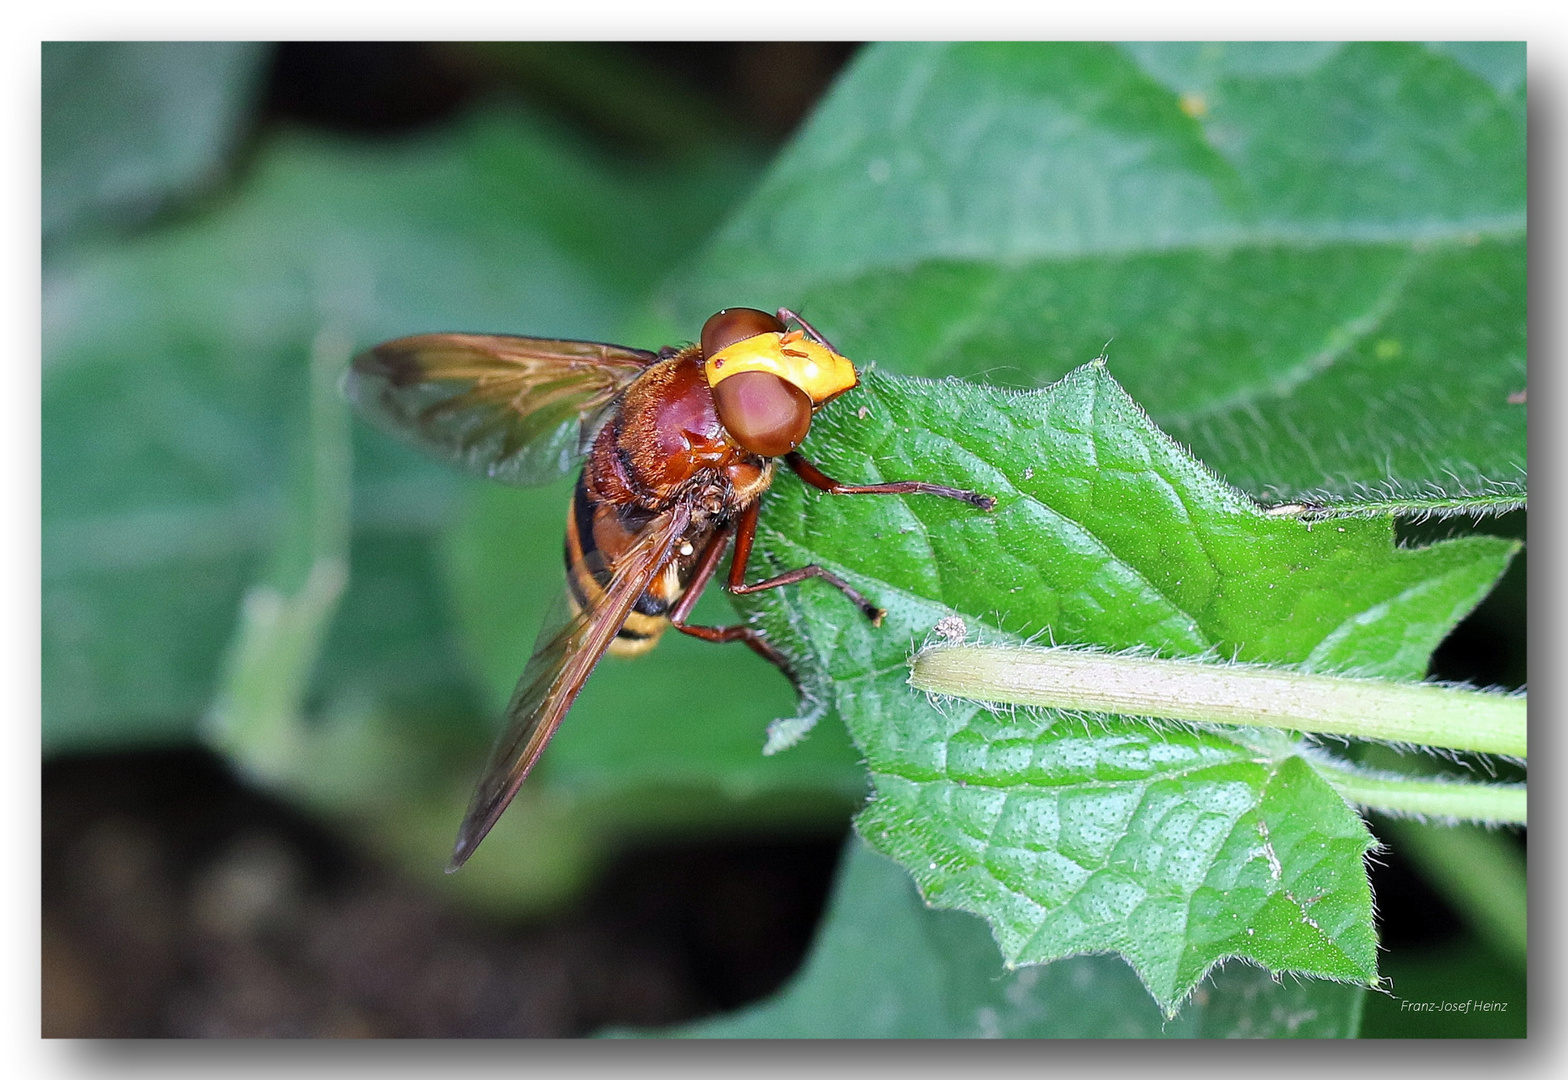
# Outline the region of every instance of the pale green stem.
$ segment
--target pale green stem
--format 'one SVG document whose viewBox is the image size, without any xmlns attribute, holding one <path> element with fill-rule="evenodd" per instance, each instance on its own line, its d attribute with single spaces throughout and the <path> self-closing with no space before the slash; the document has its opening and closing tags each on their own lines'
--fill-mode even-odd
<svg viewBox="0 0 1568 1080">
<path fill-rule="evenodd" d="M 1340 501 L 1317 503 L 1289 503 L 1267 507 L 1265 513 L 1272 517 L 1287 517 L 1305 521 L 1327 520 L 1333 518 L 1373 518 L 1391 516 L 1426 518 L 1470 517 L 1479 518 L 1498 515 L 1527 508 L 1527 498 L 1522 494 L 1485 494 L 1461 498 L 1414 497 L 1359 501 Z"/>
<path fill-rule="evenodd" d="M 1523 784 L 1486 784 L 1423 776 L 1411 776 L 1371 771 L 1314 761 L 1318 770 L 1349 802 L 1365 808 L 1395 814 L 1440 819 L 1454 819 L 1495 824 L 1527 824 L 1527 787 Z"/>
<path fill-rule="evenodd" d="M 1524 697 L 1416 683 L 1399 683 L 1313 674 L 1281 668 L 1106 654 L 1072 649 L 1002 645 L 940 644 L 923 649 L 912 661 L 911 685 L 928 693 L 1056 709 L 1284 729 L 1525 757 L 1526 753 L 1526 701 Z"/>
<path fill-rule="evenodd" d="M 312 761 L 300 710 L 328 629 L 347 584 L 352 462 L 348 410 L 336 392 L 336 381 L 350 354 L 350 341 L 329 328 L 317 335 L 312 351 L 308 426 L 285 509 L 285 528 L 266 580 L 251 587 L 245 596 L 236 633 L 229 647 L 222 679 L 201 728 L 203 739 L 248 771 L 280 783 L 290 779 L 302 762 Z"/>
</svg>

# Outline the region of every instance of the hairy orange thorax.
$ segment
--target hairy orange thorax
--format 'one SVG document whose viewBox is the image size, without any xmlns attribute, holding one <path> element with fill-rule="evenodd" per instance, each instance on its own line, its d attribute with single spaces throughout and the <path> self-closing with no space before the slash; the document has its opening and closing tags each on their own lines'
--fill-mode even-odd
<svg viewBox="0 0 1568 1080">
<path fill-rule="evenodd" d="M 708 511 L 715 514 L 737 511 L 761 494 L 772 471 L 768 461 L 736 444 L 718 417 L 713 394 L 703 373 L 700 347 L 694 345 L 649 368 L 626 392 L 617 415 L 596 438 L 587 469 L 590 495 L 611 502 L 660 507 L 694 482 L 710 484 L 714 489 Z"/>
</svg>

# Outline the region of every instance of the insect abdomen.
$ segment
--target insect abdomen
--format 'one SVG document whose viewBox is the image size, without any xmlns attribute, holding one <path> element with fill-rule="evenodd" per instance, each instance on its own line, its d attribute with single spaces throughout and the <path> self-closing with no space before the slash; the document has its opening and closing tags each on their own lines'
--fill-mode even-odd
<svg viewBox="0 0 1568 1080">
<path fill-rule="evenodd" d="M 577 612 L 589 606 L 609 585 L 613 561 L 634 541 L 647 513 L 636 507 L 592 502 L 580 475 L 574 491 L 565 537 L 565 558 L 568 593 Z M 658 575 L 639 599 L 608 650 L 613 654 L 623 656 L 637 655 L 652 649 L 669 624 L 666 614 L 684 591 L 684 584 L 675 572 Z"/>
</svg>

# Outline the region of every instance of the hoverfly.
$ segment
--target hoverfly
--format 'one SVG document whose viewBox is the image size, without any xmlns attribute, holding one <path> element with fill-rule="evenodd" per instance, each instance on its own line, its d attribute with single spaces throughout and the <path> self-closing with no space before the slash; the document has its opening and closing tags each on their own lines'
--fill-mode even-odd
<svg viewBox="0 0 1568 1080">
<path fill-rule="evenodd" d="M 835 587 L 877 625 L 885 612 L 821 565 L 804 566 L 749 585 L 744 581 L 762 503 L 780 456 L 805 483 L 833 494 L 929 494 L 958 499 L 989 511 L 993 497 L 918 480 L 853 486 L 828 477 L 796 451 L 817 409 L 859 383 L 854 366 L 805 320 L 787 309 L 728 308 L 707 319 L 698 343 L 653 352 L 594 342 L 464 334 L 419 335 L 388 341 L 355 357 L 344 390 L 365 415 L 389 430 L 478 474 L 517 485 L 550 482 L 583 461 L 566 525 L 567 587 L 553 617 L 547 618 L 506 712 L 508 720 L 459 830 L 449 871 L 464 864 L 510 803 L 602 655 L 646 652 L 668 626 L 710 642 L 742 642 L 789 673 L 787 660 L 751 626 L 693 626 L 686 619 L 734 539 L 727 590 L 742 595 L 815 578 Z"/>
</svg>

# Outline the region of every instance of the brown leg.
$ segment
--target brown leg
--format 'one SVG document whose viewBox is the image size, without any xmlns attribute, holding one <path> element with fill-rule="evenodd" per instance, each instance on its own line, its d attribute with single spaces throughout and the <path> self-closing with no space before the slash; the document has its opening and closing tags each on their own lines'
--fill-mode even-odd
<svg viewBox="0 0 1568 1080">
<path fill-rule="evenodd" d="M 668 615 L 671 624 L 676 630 L 703 640 L 718 643 L 742 641 L 765 659 L 778 666 L 793 678 L 787 660 L 753 628 L 737 625 L 721 627 L 699 626 L 688 624 L 685 620 L 716 571 L 731 533 L 724 529 L 712 537 L 683 595 Z"/>
<path fill-rule="evenodd" d="M 846 485 L 828 476 L 797 452 L 792 452 L 785 456 L 787 463 L 807 484 L 832 494 L 931 494 L 965 501 L 983 510 L 992 510 L 997 503 L 994 497 L 966 490 L 918 481 L 906 481 L 869 485 Z"/>
<path fill-rule="evenodd" d="M 846 582 L 821 566 L 814 564 L 788 571 L 750 586 L 743 582 L 755 536 L 760 508 L 760 499 L 746 508 L 739 523 L 735 551 L 727 584 L 728 591 L 735 595 L 744 595 L 795 583 L 808 578 L 817 578 L 835 587 L 862 610 L 874 626 L 880 626 L 886 611 L 873 604 Z"/>
<path fill-rule="evenodd" d="M 737 527 L 718 532 L 709 541 L 686 589 L 667 617 L 676 630 L 703 640 L 718 643 L 741 641 L 793 677 L 792 670 L 786 659 L 755 629 L 740 625 L 718 627 L 689 624 L 686 619 L 715 573 L 732 532 L 736 537 L 736 547 L 726 587 L 733 594 L 744 595 L 795 583 L 810 578 L 818 578 L 835 587 L 860 608 L 874 626 L 880 626 L 886 613 L 840 578 L 816 564 L 795 569 L 751 585 L 744 584 L 744 577 L 754 542 L 760 510 L 760 499 L 750 504 L 743 512 Z"/>
</svg>

